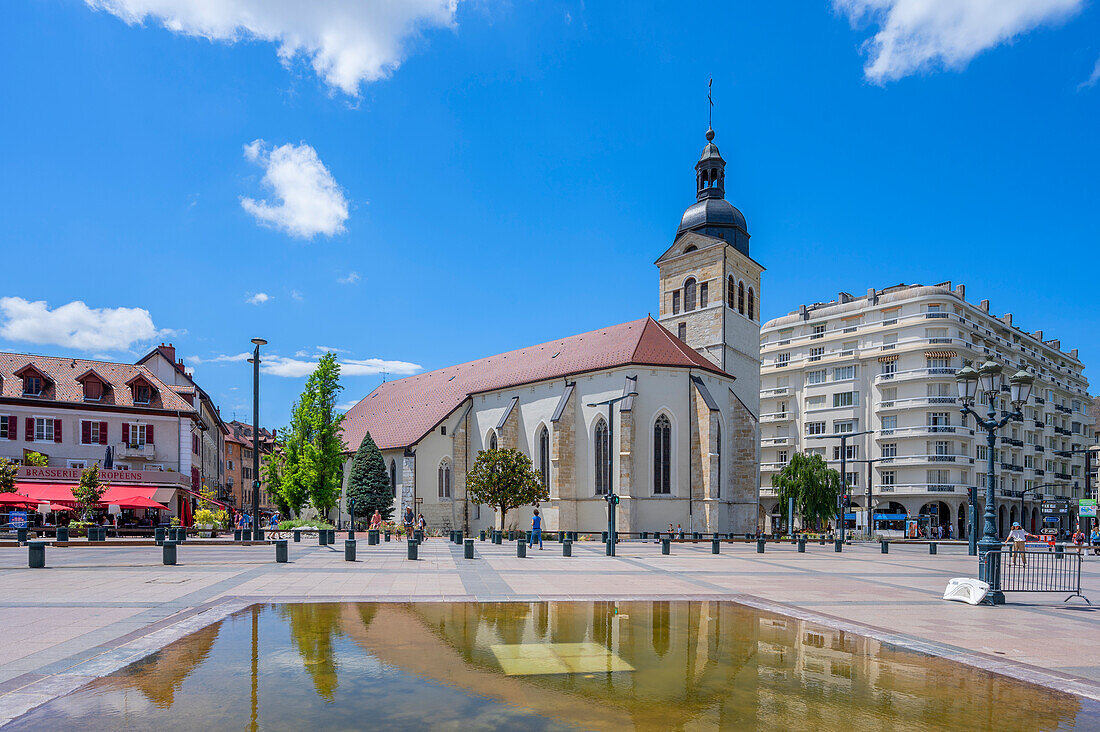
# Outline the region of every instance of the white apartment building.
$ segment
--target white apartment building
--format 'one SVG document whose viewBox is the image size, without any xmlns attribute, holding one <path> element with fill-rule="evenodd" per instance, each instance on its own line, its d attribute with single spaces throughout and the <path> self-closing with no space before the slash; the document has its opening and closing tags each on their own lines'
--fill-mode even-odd
<svg viewBox="0 0 1100 732">
<path fill-rule="evenodd" d="M 854 514 L 870 506 L 875 514 L 921 516 L 933 525 L 950 525 L 952 537 L 966 537 L 968 487 L 977 486 L 978 511 L 983 511 L 987 458 L 986 436 L 960 414 L 954 375 L 959 368 L 992 360 L 1003 365 L 1008 374 L 1022 368 L 1037 377 L 1031 400 L 1023 409 L 1023 421 L 1012 421 L 1002 429 L 995 453 L 999 529 L 1003 537 L 1012 521 L 1020 520 L 1029 531 L 1040 529 L 1042 498 L 1085 498 L 1084 455 L 1058 456 L 1057 451 L 1080 449 L 1093 443 L 1087 384 L 1076 348 L 1064 353 L 1058 340 L 1046 340 L 1042 331 L 1024 332 L 1013 324 L 1012 315 L 992 316 L 987 299 L 975 305 L 966 301 L 964 286 L 948 282 L 932 286 L 900 285 L 855 296 L 841 292 L 835 301 L 806 305 L 761 327 L 761 456 L 760 525 L 767 530 L 779 522 L 779 509 L 770 480 L 796 450 L 820 453 L 832 467 L 840 469 L 840 440 L 832 435 L 869 431 L 848 440 L 846 473 Z M 1011 409 L 1006 388 L 997 408 L 999 415 Z M 984 416 L 985 403 L 975 407 Z"/>
</svg>

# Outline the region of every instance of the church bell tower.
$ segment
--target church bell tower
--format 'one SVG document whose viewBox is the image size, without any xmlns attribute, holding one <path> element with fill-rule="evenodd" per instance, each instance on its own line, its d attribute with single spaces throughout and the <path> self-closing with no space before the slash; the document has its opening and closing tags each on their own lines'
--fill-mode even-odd
<svg viewBox="0 0 1100 732">
<path fill-rule="evenodd" d="M 658 260 L 660 294 L 659 323 L 691 347 L 736 378 L 734 391 L 746 406 L 758 414 L 760 374 L 759 338 L 760 284 L 763 267 L 750 257 L 747 224 L 744 215 L 726 199 L 725 161 L 713 141 L 715 136 L 713 129 L 707 129 L 705 146 L 695 168 L 696 202 L 685 210 L 671 246 Z"/>
</svg>

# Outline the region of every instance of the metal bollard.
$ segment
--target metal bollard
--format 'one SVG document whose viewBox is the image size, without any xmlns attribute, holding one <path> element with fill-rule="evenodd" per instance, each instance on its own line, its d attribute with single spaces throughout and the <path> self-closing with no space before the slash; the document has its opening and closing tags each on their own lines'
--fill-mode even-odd
<svg viewBox="0 0 1100 732">
<path fill-rule="evenodd" d="M 566 532 L 562 531 L 558 531 L 558 539 L 559 543 L 563 543 L 566 539 Z"/>
<path fill-rule="evenodd" d="M 757 538 L 757 553 L 765 553 L 765 545 L 766 541 L 765 537 L 762 536 Z"/>
<path fill-rule="evenodd" d="M 295 529 L 292 531 L 293 541 L 297 543 L 301 541 L 301 529 Z"/>
<path fill-rule="evenodd" d="M 746 541 L 751 541 L 754 537 L 754 535 L 750 533 L 745 533 L 744 537 Z"/>
<path fill-rule="evenodd" d="M 57 541 L 62 542 L 68 542 L 70 537 L 69 530 L 68 526 L 59 526 L 57 529 Z"/>
<path fill-rule="evenodd" d="M 239 542 L 242 540 L 242 530 L 238 528 L 239 529 L 234 529 L 234 541 Z M 156 529 L 155 532 L 160 532 L 158 544 L 163 540 L 163 536 L 162 529 Z"/>
<path fill-rule="evenodd" d="M 379 538 L 379 529 L 368 530 L 368 546 L 377 545 L 380 543 Z"/>
<path fill-rule="evenodd" d="M 824 536 L 820 538 L 819 544 L 823 547 L 826 543 Z"/>
<path fill-rule="evenodd" d="M 530 530 L 525 531 L 525 536 L 524 538 L 527 543 L 530 544 L 532 539 L 532 533 L 534 533 Z"/>
<path fill-rule="evenodd" d="M 464 559 L 474 559 L 474 538 L 465 538 L 463 543 L 464 555 Z"/>
<path fill-rule="evenodd" d="M 407 558 L 410 560 L 417 560 L 418 556 L 418 545 L 415 539 L 409 539 L 407 543 Z"/>
<path fill-rule="evenodd" d="M 641 533 L 641 539 L 643 540 L 647 540 L 648 538 L 648 532 L 644 531 L 642 532 Z"/>
<path fill-rule="evenodd" d="M 803 536 L 799 536 L 797 540 L 797 551 L 800 553 L 805 553 L 806 549 L 806 538 Z"/>
<path fill-rule="evenodd" d="M 562 557 L 572 557 L 572 540 L 567 539 L 562 542 L 563 552 Z"/>
<path fill-rule="evenodd" d="M 319 529 L 317 533 L 318 541 L 318 546 L 324 546 L 328 544 L 328 538 L 327 531 L 323 529 Z"/>
<path fill-rule="evenodd" d="M 45 568 L 45 549 L 47 542 L 43 541 L 30 541 L 28 544 L 28 564 L 29 568 Z"/>
<path fill-rule="evenodd" d="M 842 552 L 843 548 L 843 542 L 839 539 L 834 539 L 834 552 L 838 553 Z"/>
<path fill-rule="evenodd" d="M 344 544 L 344 557 L 345 561 L 353 562 L 356 561 L 356 540 L 352 539 L 345 539 Z"/>
<path fill-rule="evenodd" d="M 883 554 L 889 554 L 889 542 L 885 539 L 880 540 L 881 552 Z"/>
<path fill-rule="evenodd" d="M 275 559 L 276 563 L 288 563 L 288 542 L 285 540 L 274 540 L 275 548 Z"/>
<path fill-rule="evenodd" d="M 692 539 L 697 540 L 701 539 L 701 533 L 699 532 L 692 532 Z"/>
<path fill-rule="evenodd" d="M 16 529 L 17 540 L 20 545 L 27 543 L 28 537 L 28 529 L 25 527 L 21 527 Z"/>
<path fill-rule="evenodd" d="M 1056 558 L 1064 558 L 1065 548 L 1064 544 L 1056 542 L 1054 545 L 1054 553 Z"/>
<path fill-rule="evenodd" d="M 602 533 L 601 531 L 601 542 L 605 544 L 608 542 L 608 533 L 607 531 L 603 531 Z"/>
<path fill-rule="evenodd" d="M 424 537 L 423 533 L 420 529 L 416 529 L 414 533 L 415 540 L 418 544 L 424 542 Z"/>
<path fill-rule="evenodd" d="M 391 541 L 391 532 L 387 529 L 384 534 L 386 543 Z"/>
<path fill-rule="evenodd" d="M 717 538 L 713 538 L 711 548 L 712 554 L 716 555 L 720 553 L 720 540 Z"/>
<path fill-rule="evenodd" d="M 162 527 L 156 527 L 154 533 L 155 545 L 162 546 L 166 538 L 166 530 Z M 239 534 L 239 530 L 236 532 Z"/>
<path fill-rule="evenodd" d="M 934 542 L 929 542 L 929 555 L 936 555 L 938 550 L 937 544 Z"/>
<path fill-rule="evenodd" d="M 479 533 L 479 540 L 482 542 L 486 541 L 486 531 L 482 529 Z"/>
<path fill-rule="evenodd" d="M 516 556 L 520 558 L 525 558 L 526 554 L 527 544 L 521 539 L 516 542 Z"/>
<path fill-rule="evenodd" d="M 662 538 L 661 543 L 661 551 L 662 555 L 670 555 L 671 539 L 669 538 Z"/>
<path fill-rule="evenodd" d="M 162 546 L 162 563 L 167 566 L 177 565 L 177 542 L 169 540 L 166 540 Z"/>
<path fill-rule="evenodd" d="M 508 533 L 508 540 L 510 541 L 514 541 L 515 539 L 515 531 L 513 530 L 509 530 Z"/>
</svg>

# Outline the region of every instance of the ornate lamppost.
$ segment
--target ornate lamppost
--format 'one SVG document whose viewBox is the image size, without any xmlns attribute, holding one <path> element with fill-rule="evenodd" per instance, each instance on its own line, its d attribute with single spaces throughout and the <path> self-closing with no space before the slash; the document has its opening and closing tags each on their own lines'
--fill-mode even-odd
<svg viewBox="0 0 1100 732">
<path fill-rule="evenodd" d="M 979 578 L 996 588 L 1000 564 L 993 562 L 987 565 L 985 559 L 988 552 L 1000 550 L 1001 542 L 996 525 L 995 470 L 994 455 L 998 431 L 1011 420 L 1022 419 L 1022 407 L 1030 398 L 1034 377 L 1022 370 L 1008 378 L 1012 410 L 998 419 L 996 405 L 1004 383 L 1002 366 L 992 361 L 988 361 L 977 370 L 967 366 L 957 372 L 956 379 L 962 414 L 973 416 L 977 427 L 986 432 L 987 456 L 986 493 L 983 534 L 978 544 L 979 568 Z M 973 408 L 978 390 L 984 394 L 988 403 L 987 417 L 983 419 Z M 1001 604 L 1005 601 L 1001 592 L 993 592 L 990 596 L 995 604 Z M 975 533 L 976 526 L 971 526 L 971 536 Z"/>
</svg>

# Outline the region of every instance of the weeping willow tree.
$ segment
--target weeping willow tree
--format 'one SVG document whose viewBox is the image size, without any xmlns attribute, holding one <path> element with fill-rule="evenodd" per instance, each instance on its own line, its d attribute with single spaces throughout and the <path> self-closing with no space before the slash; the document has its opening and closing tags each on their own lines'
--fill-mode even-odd
<svg viewBox="0 0 1100 732">
<path fill-rule="evenodd" d="M 772 486 L 776 489 L 781 516 L 788 521 L 788 526 L 792 525 L 787 515 L 790 499 L 794 499 L 795 512 L 802 518 L 803 526 L 816 526 L 835 518 L 842 486 L 839 472 L 828 467 L 822 456 L 815 454 L 809 455 L 795 452 L 788 464 L 772 477 Z"/>
</svg>

